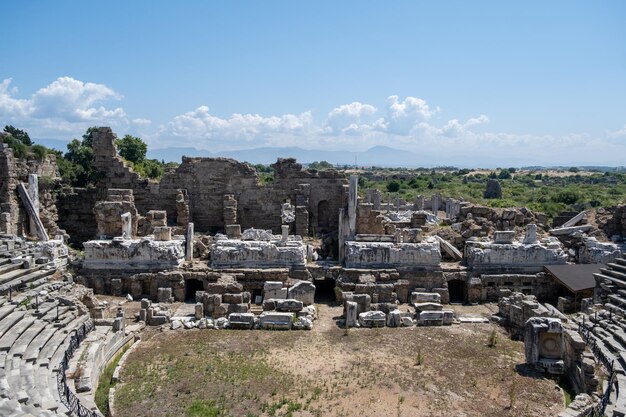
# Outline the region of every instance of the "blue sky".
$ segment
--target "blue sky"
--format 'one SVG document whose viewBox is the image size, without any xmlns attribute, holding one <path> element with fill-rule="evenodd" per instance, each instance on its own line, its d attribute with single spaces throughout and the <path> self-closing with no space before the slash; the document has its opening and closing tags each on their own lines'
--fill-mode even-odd
<svg viewBox="0 0 626 417">
<path fill-rule="evenodd" d="M 238 149 L 265 146 L 298 146 L 308 148 L 363 150 L 379 144 L 412 151 L 440 149 L 441 163 L 480 165 L 501 157 L 503 165 L 566 164 L 598 164 L 625 165 L 626 147 L 626 3 L 622 1 L 585 2 L 573 1 L 504 2 L 500 1 L 384 2 L 363 1 L 293 2 L 215 2 L 109 1 L 105 2 L 47 1 L 3 1 L 0 6 L 3 21 L 0 27 L 0 122 L 24 128 L 34 137 L 70 140 L 92 125 L 110 125 L 119 134 L 139 134 L 153 148 L 188 146 L 211 150 Z"/>
</svg>

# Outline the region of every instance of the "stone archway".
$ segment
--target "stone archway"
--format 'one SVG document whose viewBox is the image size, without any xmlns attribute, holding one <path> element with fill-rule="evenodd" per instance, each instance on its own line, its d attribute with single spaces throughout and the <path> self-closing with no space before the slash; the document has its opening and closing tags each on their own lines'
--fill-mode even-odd
<svg viewBox="0 0 626 417">
<path fill-rule="evenodd" d="M 449 296 L 450 303 L 465 303 L 467 300 L 466 281 L 458 279 L 454 279 L 447 282 L 448 286 Z"/>
</svg>

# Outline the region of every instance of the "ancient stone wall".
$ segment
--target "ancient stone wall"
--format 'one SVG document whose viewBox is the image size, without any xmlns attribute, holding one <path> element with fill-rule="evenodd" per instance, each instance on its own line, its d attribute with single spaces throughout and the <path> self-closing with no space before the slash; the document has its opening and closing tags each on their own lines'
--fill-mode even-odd
<svg viewBox="0 0 626 417">
<path fill-rule="evenodd" d="M 143 215 L 149 210 L 167 210 L 169 224 L 175 224 L 180 213 L 176 197 L 184 189 L 189 199 L 189 220 L 193 222 L 197 231 L 212 232 L 224 230 L 224 195 L 232 195 L 237 203 L 237 221 L 244 229 L 251 227 L 270 229 L 278 233 L 281 225 L 281 205 L 288 200 L 296 206 L 297 222 L 299 229 L 307 231 L 303 224 L 308 224 L 309 233 L 333 231 L 337 229 L 338 212 L 345 199 L 343 195 L 345 180 L 343 175 L 333 170 L 316 172 L 303 169 L 294 159 L 280 159 L 273 166 L 275 172 L 273 183 L 266 185 L 260 184 L 258 175 L 251 165 L 226 158 L 195 158 L 183 157 L 182 163 L 177 169 L 166 172 L 160 183 L 141 178 L 117 154 L 114 143 L 116 137 L 110 128 L 100 128 L 93 141 L 95 166 L 102 174 L 98 189 L 117 188 L 132 189 L 139 214 Z M 229 215 L 226 221 L 231 222 L 233 217 Z"/>
<path fill-rule="evenodd" d="M 59 194 L 56 200 L 56 204 L 59 220 L 59 226 L 67 232 L 69 236 L 69 242 L 76 245 L 80 245 L 84 242 L 97 236 L 97 225 L 93 209 L 96 203 L 99 193 L 94 188 L 70 188 Z"/>
<path fill-rule="evenodd" d="M 39 187 L 40 217 L 44 226 L 51 236 L 61 233 L 56 223 L 57 215 L 52 191 L 60 177 L 55 155 L 47 155 L 40 160 L 33 157 L 27 158 L 16 158 L 10 148 L 4 144 L 0 144 L 0 213 L 9 213 L 10 219 L 9 224 L 11 229 L 4 232 L 21 235 L 29 233 L 28 216 L 18 196 L 17 187 L 20 182 L 28 183 L 28 174 L 37 174 L 39 181 Z"/>
</svg>

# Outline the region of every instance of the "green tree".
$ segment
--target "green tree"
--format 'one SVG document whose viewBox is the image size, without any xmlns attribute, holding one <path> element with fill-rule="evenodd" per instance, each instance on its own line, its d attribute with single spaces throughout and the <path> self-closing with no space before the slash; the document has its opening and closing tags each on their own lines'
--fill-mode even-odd
<svg viewBox="0 0 626 417">
<path fill-rule="evenodd" d="M 388 192 L 398 192 L 400 188 L 400 185 L 398 181 L 393 180 L 389 182 L 386 187 Z"/>
<path fill-rule="evenodd" d="M 16 128 L 11 125 L 5 125 L 4 130 L 7 133 L 20 142 L 25 145 L 30 146 L 32 145 L 32 142 L 27 132 L 23 130 L 19 129 Z"/>
<path fill-rule="evenodd" d="M 120 155 L 126 160 L 134 164 L 141 164 L 146 160 L 147 148 L 147 144 L 139 138 L 127 134 L 121 139 L 117 139 L 115 142 L 116 147 Z"/>
</svg>

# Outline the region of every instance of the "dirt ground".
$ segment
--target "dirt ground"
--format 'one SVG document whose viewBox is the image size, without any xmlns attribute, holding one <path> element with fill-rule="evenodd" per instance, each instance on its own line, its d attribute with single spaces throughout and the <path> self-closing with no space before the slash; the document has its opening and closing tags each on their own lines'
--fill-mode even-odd
<svg viewBox="0 0 626 417">
<path fill-rule="evenodd" d="M 490 323 L 429 327 L 362 329 L 341 330 L 333 319 L 341 315 L 341 308 L 318 304 L 319 316 L 312 331 L 294 331 L 166 330 L 154 329 L 146 332 L 140 345 L 131 353 L 121 375 L 122 383 L 116 386 L 115 408 L 117 417 L 158 416 L 357 416 L 361 417 L 402 416 L 554 416 L 563 408 L 563 394 L 556 382 L 535 374 L 524 366 L 523 343 L 510 340 L 502 329 Z M 472 316 L 491 315 L 494 305 L 468 307 L 454 306 L 457 313 Z M 488 347 L 488 341 L 494 330 L 497 342 L 495 347 Z"/>
</svg>

